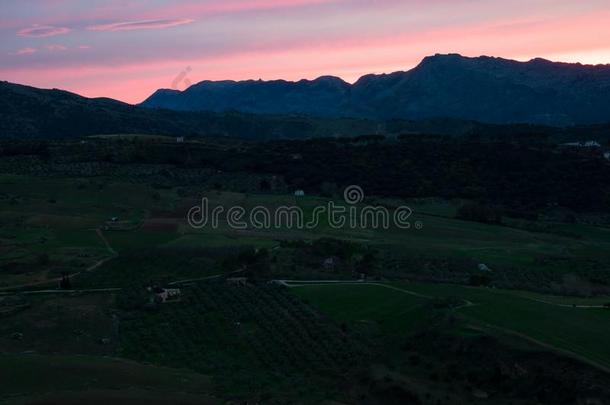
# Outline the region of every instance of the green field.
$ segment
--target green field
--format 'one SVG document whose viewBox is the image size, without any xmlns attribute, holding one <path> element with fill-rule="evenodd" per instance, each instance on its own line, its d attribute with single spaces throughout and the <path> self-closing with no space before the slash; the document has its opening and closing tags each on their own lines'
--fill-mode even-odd
<svg viewBox="0 0 610 405">
<path fill-rule="evenodd" d="M 293 290 L 297 295 L 318 308 L 324 313 L 338 320 L 365 324 L 374 322 L 383 333 L 403 333 L 416 330 L 425 318 L 425 312 L 421 309 L 426 303 L 426 299 L 408 294 L 379 285 L 362 285 L 326 284 L 295 287 Z"/>
<path fill-rule="evenodd" d="M 610 255 L 610 230 L 589 225 L 551 223 L 492 225 L 454 219 L 459 202 L 430 199 L 365 201 L 393 207 L 407 202 L 414 210 L 413 222 L 419 221 L 422 229 L 334 229 L 323 219 L 317 229 L 232 229 L 222 214 L 218 228 L 193 229 L 186 221 L 186 212 L 206 195 L 211 206 L 276 207 L 297 205 L 309 218 L 315 207 L 329 202 L 322 197 L 187 189 L 114 177 L 68 178 L 1 175 L 0 180 L 0 287 L 5 295 L 0 296 L 0 387 L 0 395 L 18 404 L 36 399 L 41 403 L 141 403 L 169 403 L 173 398 L 187 404 L 213 401 L 209 393 L 264 402 L 267 397 L 287 401 L 355 398 L 372 393 L 396 399 L 395 383 L 422 398 L 435 392 L 427 403 L 470 397 L 469 390 L 456 392 L 449 381 L 437 390 L 438 378 L 427 367 L 451 376 L 439 352 L 418 361 L 406 342 L 445 319 L 458 319 L 458 325 L 439 329 L 466 346 L 482 337 L 499 337 L 488 348 L 500 347 L 513 339 L 523 345 L 567 355 L 606 370 L 610 369 L 610 351 L 605 341 L 610 334 L 610 310 L 599 308 L 610 300 L 591 288 L 605 283 Z M 184 299 L 158 308 L 145 309 L 151 298 L 146 286 L 203 279 L 202 284 L 180 283 Z M 62 274 L 70 274 L 74 290 L 110 288 L 103 292 L 45 292 L 10 296 L 6 291 L 18 285 L 21 290 L 55 289 Z M 513 289 L 466 287 L 480 262 L 491 268 L 489 285 L 510 285 Z M 351 284 L 338 283 L 294 285 L 288 290 L 267 285 L 270 279 L 351 280 Z M 248 287 L 234 288 L 217 276 L 238 271 L 249 278 Z M 147 366 L 102 356 L 115 356 L 171 368 Z M 580 298 L 561 295 L 576 285 Z M 126 308 L 124 297 L 145 300 Z M 354 282 L 363 272 L 368 276 L 369 283 Z M 404 280 L 440 280 L 446 283 L 408 282 Z M 327 268 L 323 263 L 330 256 L 337 264 Z M 456 363 L 460 351 L 450 353 Z M 371 386 L 357 390 L 362 381 Z M 532 291 L 553 291 L 551 296 Z M 46 375 L 44 385 L 36 382 Z"/>
<path fill-rule="evenodd" d="M 171 403 L 168 401 L 182 400 L 188 404 L 203 403 L 207 404 L 218 403 L 210 396 L 211 386 L 210 379 L 206 376 L 189 371 L 137 364 L 128 360 L 82 356 L 2 355 L 0 357 L 0 401 L 11 404 L 40 403 L 103 403 L 110 398 L 113 402 L 134 404 L 145 403 Z M 189 398 L 189 394 L 197 396 Z"/>
<path fill-rule="evenodd" d="M 389 324 L 392 330 L 408 334 L 424 315 L 426 310 L 426 299 L 415 297 L 405 291 L 437 298 L 457 298 L 465 301 L 463 305 L 455 309 L 456 313 L 475 326 L 519 335 L 603 367 L 610 370 L 610 352 L 606 340 L 610 333 L 610 310 L 594 308 L 570 308 L 540 302 L 535 300 L 554 300 L 538 294 L 441 284 L 393 283 L 386 286 L 362 284 L 335 284 L 300 286 L 292 288 L 296 294 L 341 321 L 372 321 L 384 327 Z M 599 305 L 600 300 L 581 300 L 574 301 L 580 305 Z M 393 287 L 406 290 L 402 292 L 387 287 Z M 563 302 L 571 302 L 564 298 Z"/>
<path fill-rule="evenodd" d="M 58 273 L 79 271 L 108 255 L 105 244 L 93 230 L 100 228 L 113 250 L 118 252 L 158 247 L 254 246 L 271 248 L 281 240 L 307 240 L 330 237 L 364 243 L 381 251 L 397 255 L 396 275 L 400 274 L 401 260 L 424 253 L 430 257 L 465 259 L 507 268 L 513 267 L 525 270 L 570 271 L 583 261 L 610 262 L 610 230 L 586 225 L 547 224 L 544 233 L 503 226 L 482 224 L 454 219 L 455 204 L 433 200 L 408 201 L 415 213 L 411 221 L 422 223 L 423 229 L 332 229 L 324 219 L 315 230 L 285 228 L 236 230 L 229 227 L 223 215 L 217 229 L 193 229 L 187 225 L 185 216 L 189 208 L 198 203 L 198 198 L 179 196 L 177 187 L 159 189 L 143 184 L 134 184 L 110 178 L 35 178 L 26 176 L 2 175 L 0 179 L 3 194 L 0 200 L 0 238 L 3 242 L 0 265 L 28 267 L 27 271 L 4 271 L 0 283 L 7 285 L 43 280 Z M 314 207 L 327 204 L 327 200 L 311 196 L 296 199 L 289 195 L 250 194 L 231 192 L 203 192 L 212 206 L 243 206 L 247 210 L 256 206 L 264 206 L 271 210 L 280 206 L 297 206 L 303 209 L 306 219 L 310 217 Z M 46 253 L 52 263 L 45 265 L 35 264 Z M 108 221 L 115 216 L 119 220 L 115 223 Z M 390 203 L 381 199 L 379 203 Z"/>
<path fill-rule="evenodd" d="M 378 251 L 380 275 L 396 279 L 418 277 L 429 260 L 449 261 L 444 267 L 456 266 L 455 261 L 470 261 L 456 281 L 467 281 L 467 272 L 474 270 L 474 263 L 484 263 L 493 269 L 500 269 L 496 281 L 512 288 L 549 287 L 551 283 L 561 286 L 563 274 L 576 273 L 582 278 L 607 278 L 603 263 L 610 263 L 610 238 L 608 229 L 580 224 L 543 224 L 544 233 L 514 227 L 476 223 L 453 218 L 459 202 L 425 199 L 403 201 L 387 199 L 369 201 L 391 207 L 406 203 L 415 211 L 411 221 L 422 224 L 422 229 L 333 229 L 323 217 L 316 229 L 289 229 L 285 226 L 269 229 L 232 229 L 222 214 L 217 228 L 194 229 L 187 224 L 186 212 L 201 201 L 193 195 L 186 195 L 177 187 L 156 187 L 152 184 L 137 184 L 113 177 L 72 178 L 1 175 L 0 180 L 0 289 L 48 281 L 53 286 L 61 274 L 83 273 L 103 259 L 136 251 L 194 249 L 239 249 L 248 247 L 274 249 L 283 241 L 305 240 L 310 241 L 322 238 L 332 238 L 356 242 Z M 325 206 L 329 200 L 314 196 L 296 198 L 291 195 L 256 194 L 225 191 L 198 190 L 198 195 L 207 197 L 211 206 L 241 206 L 248 210 L 259 205 L 272 210 L 281 206 L 299 206 L 308 220 L 316 206 Z M 198 270 L 191 265 L 172 266 L 168 261 L 166 275 L 178 279 L 202 277 L 217 271 L 213 263 L 207 262 Z M 293 252 L 277 251 L 282 263 Z M 442 279 L 446 276 L 435 272 L 426 279 Z M 301 273 L 306 277 L 320 271 L 310 269 Z M 112 287 L 112 277 L 108 277 L 105 286 Z M 337 278 L 337 274 L 321 275 L 330 278 Z M 109 262 L 100 269 L 112 268 Z M 290 265 L 276 272 L 286 272 Z M 339 278 L 352 277 L 347 273 Z M 422 262 L 412 260 L 422 257 Z"/>
</svg>

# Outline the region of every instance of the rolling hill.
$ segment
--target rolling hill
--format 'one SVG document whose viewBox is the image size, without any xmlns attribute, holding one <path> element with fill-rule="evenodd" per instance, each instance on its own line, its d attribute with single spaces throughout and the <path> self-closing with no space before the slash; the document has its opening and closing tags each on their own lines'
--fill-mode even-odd
<svg viewBox="0 0 610 405">
<path fill-rule="evenodd" d="M 57 139 L 106 134 L 141 134 L 198 137 L 206 136 L 217 137 L 229 137 L 258 140 L 351 136 L 378 134 L 409 134 L 429 133 L 455 136 L 476 132 L 506 132 L 505 128 L 495 128 L 472 121 L 449 119 L 435 119 L 415 121 L 405 120 L 374 120 L 362 118 L 337 118 L 298 114 L 256 114 L 232 110 L 223 112 L 201 111 L 176 111 L 158 108 L 153 109 L 128 104 L 108 98 L 88 98 L 58 89 L 43 89 L 6 82 L 0 82 L 0 138 L 8 139 Z M 511 133 L 549 132 L 547 127 L 531 128 L 527 126 L 509 129 Z"/>
<path fill-rule="evenodd" d="M 300 138 L 322 136 L 361 135 L 374 133 L 378 126 L 378 122 L 362 119 L 336 119 L 278 115 L 256 115 L 232 111 L 220 113 L 210 112 L 181 112 L 164 109 L 149 109 L 106 98 L 87 98 L 66 91 L 55 89 L 49 90 L 5 82 L 0 82 L 0 138 L 47 138 L 58 139 L 103 134 L 147 134 L 198 137 L 203 136 L 225 136 L 259 140 L 281 138 Z"/>
</svg>

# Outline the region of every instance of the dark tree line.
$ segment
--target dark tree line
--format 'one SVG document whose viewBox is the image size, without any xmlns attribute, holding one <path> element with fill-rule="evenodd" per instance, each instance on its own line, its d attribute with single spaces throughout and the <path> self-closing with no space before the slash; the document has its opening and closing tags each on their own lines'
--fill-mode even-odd
<svg viewBox="0 0 610 405">
<path fill-rule="evenodd" d="M 37 155 L 48 164 L 54 163 L 103 161 L 127 165 L 134 164 L 172 165 L 176 170 L 183 168 L 202 168 L 229 173 L 254 173 L 280 176 L 292 188 L 305 190 L 306 194 L 338 195 L 344 187 L 354 184 L 361 186 L 369 196 L 462 198 L 523 213 L 547 207 L 559 206 L 581 211 L 607 211 L 610 206 L 610 162 L 599 155 L 598 151 L 562 147 L 544 142 L 481 140 L 472 137 L 460 138 L 412 136 L 391 140 L 376 136 L 354 138 L 324 138 L 301 141 L 248 142 L 222 140 L 183 144 L 139 141 L 88 141 L 84 144 L 73 142 L 29 142 L 21 144 L 0 144 L 0 156 Z M 260 184 L 260 192 L 273 192 L 271 184 L 267 181 Z"/>
</svg>

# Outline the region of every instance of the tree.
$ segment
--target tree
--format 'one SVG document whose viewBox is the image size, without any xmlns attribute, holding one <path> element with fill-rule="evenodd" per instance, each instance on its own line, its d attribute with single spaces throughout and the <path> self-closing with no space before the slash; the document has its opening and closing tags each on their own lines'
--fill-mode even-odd
<svg viewBox="0 0 610 405">
<path fill-rule="evenodd" d="M 269 181 L 265 179 L 264 179 L 260 181 L 259 187 L 260 191 L 270 191 L 271 189 L 271 185 Z"/>
<path fill-rule="evenodd" d="M 338 189 L 337 185 L 334 183 L 325 181 L 321 183 L 320 188 L 320 194 L 325 197 L 330 198 L 335 197 L 333 196 L 337 195 Z"/>
<path fill-rule="evenodd" d="M 367 251 L 358 262 L 355 267 L 357 273 L 365 274 L 366 275 L 370 275 L 374 273 L 377 266 L 377 259 L 374 251 Z"/>
<path fill-rule="evenodd" d="M 469 284 L 473 286 L 487 286 L 491 284 L 491 277 L 487 275 L 482 275 L 475 274 L 471 275 L 469 280 Z"/>
<path fill-rule="evenodd" d="M 59 284 L 59 288 L 63 290 L 71 290 L 72 288 L 70 279 L 69 275 L 65 274 L 63 274 Z"/>
<path fill-rule="evenodd" d="M 261 248 L 263 249 L 251 249 L 240 254 L 238 260 L 244 267 L 249 276 L 256 278 L 260 278 L 268 275 L 270 268 L 270 255 L 267 249 Z"/>
</svg>

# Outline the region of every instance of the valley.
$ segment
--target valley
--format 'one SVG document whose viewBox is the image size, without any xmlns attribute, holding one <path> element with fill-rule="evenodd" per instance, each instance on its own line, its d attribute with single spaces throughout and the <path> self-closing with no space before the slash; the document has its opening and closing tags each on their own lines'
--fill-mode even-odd
<svg viewBox="0 0 610 405">
<path fill-rule="evenodd" d="M 109 139 L 47 144 L 47 157 L 38 165 L 23 166 L 6 153 L 0 162 L 5 171 L 0 178 L 1 191 L 0 340 L 2 370 L 18 358 L 24 373 L 11 373 L 11 383 L 0 391 L 3 401 L 14 404 L 59 399 L 63 402 L 119 400 L 193 403 L 252 400 L 274 403 L 326 401 L 377 403 L 416 401 L 423 403 L 467 403 L 489 399 L 496 403 L 525 403 L 533 396 L 541 403 L 557 403 L 559 394 L 548 388 L 561 381 L 566 398 L 605 398 L 610 358 L 606 345 L 610 297 L 607 278 L 609 232 L 602 217 L 574 209 L 575 221 L 562 220 L 553 209 L 529 207 L 538 219 L 502 215 L 501 222 L 475 221 L 459 217 L 468 199 L 367 195 L 363 202 L 391 210 L 405 203 L 413 210 L 411 229 L 336 228 L 322 220 L 315 229 L 280 227 L 235 229 L 224 212 L 217 228 L 194 229 L 187 221 L 187 212 L 205 197 L 212 206 L 276 209 L 294 205 L 309 218 L 316 207 L 329 203 L 343 204 L 339 187 L 295 185 L 288 170 L 282 175 L 241 169 L 167 166 L 174 139 Z M 259 150 L 240 141 L 215 143 L 178 145 L 203 159 L 240 148 L 242 157 Z M 30 389 L 33 367 L 48 375 L 66 369 L 54 389 Z M 161 303 L 149 288 L 179 290 L 179 298 Z M 294 155 L 283 143 L 272 146 L 275 154 Z M 476 359 L 494 373 L 483 373 L 468 365 Z M 96 160 L 105 153 L 113 156 L 114 162 Z M 83 356 L 87 356 L 87 372 L 80 372 Z M 291 191 L 301 187 L 308 192 L 297 196 Z M 536 385 L 524 382 L 535 374 Z"/>
</svg>

